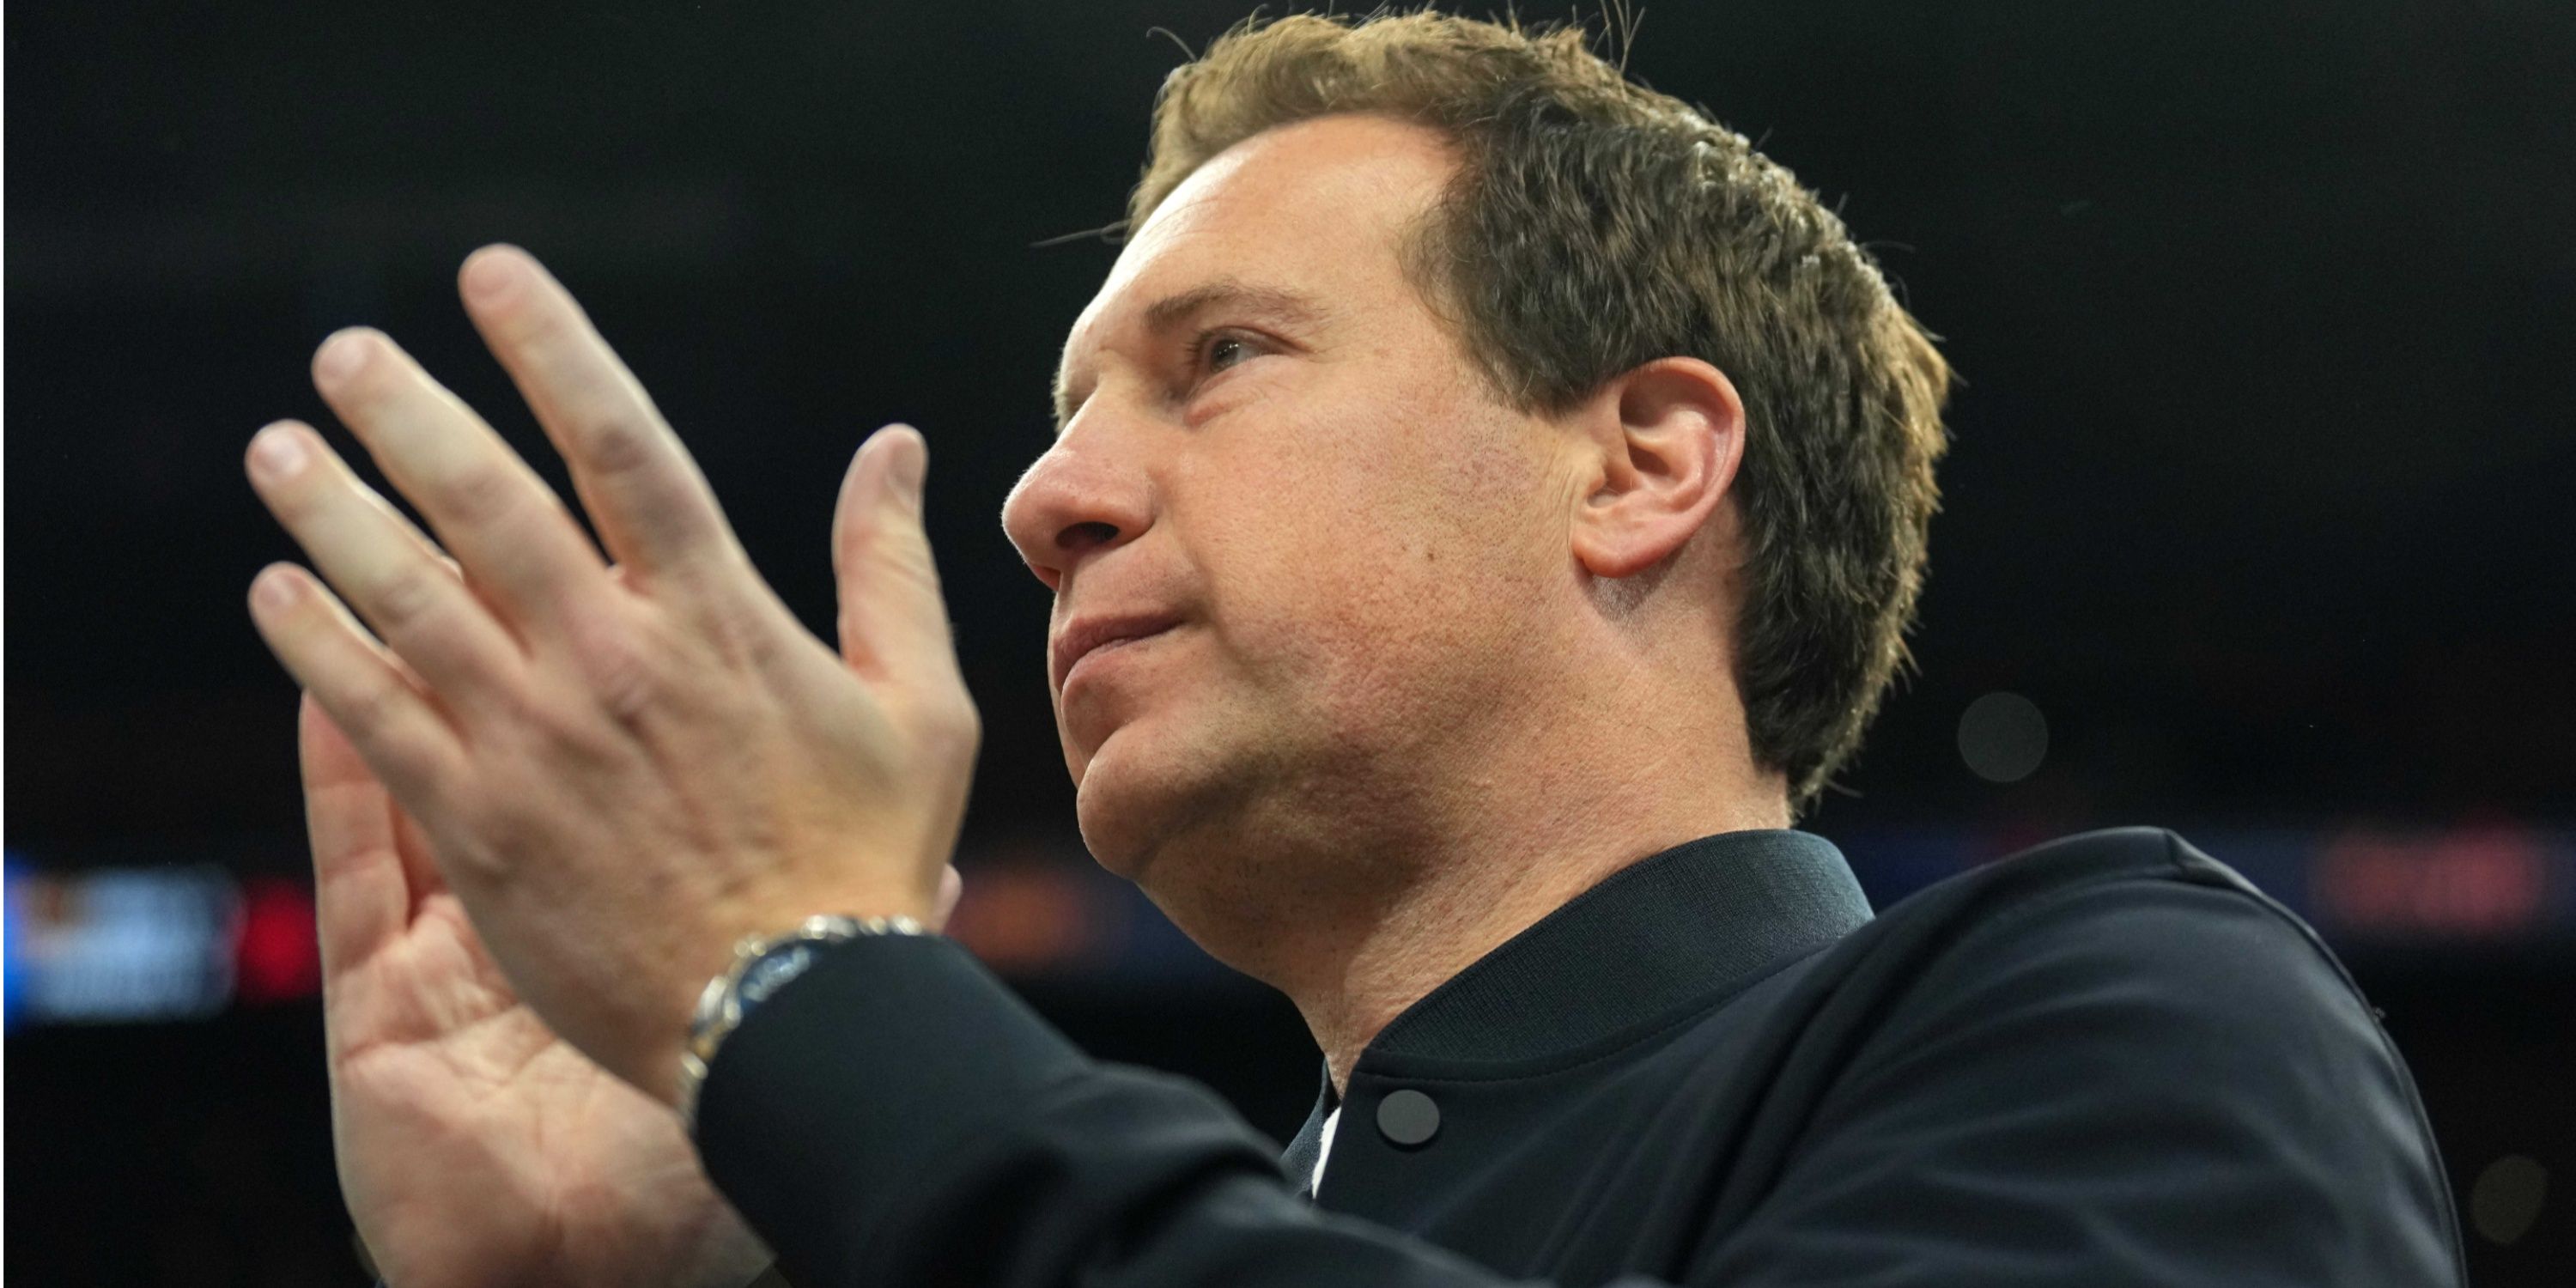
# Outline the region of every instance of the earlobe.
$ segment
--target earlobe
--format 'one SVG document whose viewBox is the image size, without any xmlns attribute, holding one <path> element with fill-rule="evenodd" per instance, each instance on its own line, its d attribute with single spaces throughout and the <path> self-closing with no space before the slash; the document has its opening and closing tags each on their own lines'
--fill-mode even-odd
<svg viewBox="0 0 2576 1288">
<path fill-rule="evenodd" d="M 1744 446 L 1744 412 L 1733 383 L 1712 365 L 1692 358 L 1662 358 L 1635 368 L 1610 382 L 1584 410 L 1592 421 L 1598 483 L 1576 516 L 1575 554 L 1597 577 L 1628 578 L 1670 558 L 1712 521 L 1732 486 Z"/>
</svg>

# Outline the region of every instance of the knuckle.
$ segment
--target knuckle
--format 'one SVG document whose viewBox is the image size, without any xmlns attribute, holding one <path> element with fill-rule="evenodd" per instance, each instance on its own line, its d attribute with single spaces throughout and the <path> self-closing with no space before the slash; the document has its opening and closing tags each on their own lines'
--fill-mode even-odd
<svg viewBox="0 0 2576 1288">
<path fill-rule="evenodd" d="M 446 509 L 455 521 L 474 526 L 492 524 L 513 512 L 520 495 L 519 482 L 503 465 L 485 462 L 460 469 L 444 483 L 441 492 Z"/>
<path fill-rule="evenodd" d="M 407 632 L 433 615 L 445 589 L 441 584 L 446 578 L 429 575 L 426 569 L 411 569 L 387 577 L 376 589 L 372 606 L 374 613 L 390 632 Z"/>
<path fill-rule="evenodd" d="M 385 740 L 396 706 L 393 693 L 386 684 L 371 684 L 341 695 L 340 702 L 343 710 L 338 718 L 347 732 L 355 738 L 369 740 L 381 745 Z"/>
<path fill-rule="evenodd" d="M 653 652 L 627 623 L 594 619 L 583 624 L 575 636 L 575 653 L 581 677 L 595 704 L 621 724 L 632 724 L 653 704 L 662 687 Z"/>
<path fill-rule="evenodd" d="M 413 776 L 419 756 L 406 724 L 415 700 L 398 682 L 389 680 L 361 685 L 339 695 L 337 705 L 342 709 L 333 717 L 355 744 L 370 750 L 392 771 L 391 776 L 398 779 Z"/>
<path fill-rule="evenodd" d="M 642 470 L 650 466 L 656 458 L 652 427 L 630 412 L 622 410 L 601 410 L 585 418 L 576 433 L 584 455 L 593 469 L 605 475 L 622 475 Z"/>
<path fill-rule="evenodd" d="M 764 671 L 783 657 L 782 643 L 794 639 L 801 630 L 794 621 L 792 611 L 776 601 L 762 602 L 764 597 L 720 593 L 707 595 L 705 605 L 691 616 L 693 625 L 715 657 L 733 668 L 750 671 Z"/>
</svg>

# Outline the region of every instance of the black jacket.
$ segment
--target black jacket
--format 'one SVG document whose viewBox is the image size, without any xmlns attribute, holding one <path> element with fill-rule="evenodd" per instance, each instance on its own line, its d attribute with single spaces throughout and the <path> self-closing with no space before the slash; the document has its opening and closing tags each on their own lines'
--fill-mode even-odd
<svg viewBox="0 0 2576 1288">
<path fill-rule="evenodd" d="M 1815 835 L 1781 831 L 1713 835 L 1625 868 L 1482 959 L 1397 1017 L 1357 1061 L 1319 1194 L 1301 1196 L 1330 1089 L 1283 1162 L 1212 1093 L 1178 1078 L 1090 1061 L 954 945 L 938 938 L 852 940 L 760 1007 L 723 1048 L 702 1094 L 699 1142 L 712 1178 L 780 1255 L 780 1271 L 799 1288 L 1085 1285 L 1089 1288 L 1667 1283 L 1735 1287 L 1846 1285 L 2374 1285 L 2464 1285 L 2458 1222 L 2406 1067 L 2338 961 L 2296 916 L 2169 832 L 2132 828 L 2066 839 L 1923 889 L 1874 918 L 1838 850 Z"/>
</svg>

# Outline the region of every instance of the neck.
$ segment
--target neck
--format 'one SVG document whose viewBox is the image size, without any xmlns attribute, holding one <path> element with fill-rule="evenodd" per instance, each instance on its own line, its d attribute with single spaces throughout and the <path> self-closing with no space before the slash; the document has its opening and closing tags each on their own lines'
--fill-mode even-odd
<svg viewBox="0 0 2576 1288">
<path fill-rule="evenodd" d="M 1194 940 L 1227 964 L 1282 991 L 1296 1004 L 1324 1055 L 1337 1093 L 1381 1029 L 1445 981 L 1609 876 L 1642 859 L 1706 835 L 1790 825 L 1785 780 L 1753 763 L 1742 707 L 1731 684 L 1726 622 L 1700 619 L 1630 634 L 1599 620 L 1526 636 L 1529 668 L 1502 667 L 1470 698 L 1443 711 L 1455 719 L 1414 721 L 1388 746 L 1334 745 L 1327 769 L 1290 789 L 1252 792 L 1166 837 L 1131 876 Z"/>
<path fill-rule="evenodd" d="M 1323 1053 L 1337 1094 L 1365 1049 L 1388 1023 L 1448 979 L 1607 877 L 1644 858 L 1706 835 L 1790 825 L 1782 778 L 1754 770 L 1739 709 L 1731 703 L 1712 713 L 1705 692 L 1686 700 L 1636 673 L 1611 677 L 1583 700 L 1533 714 L 1526 728 L 1480 742 L 1496 750 L 1399 835 L 1373 838 L 1399 848 L 1366 866 L 1402 875 L 1332 909 L 1304 906 L 1318 932 L 1256 971 L 1296 1003 Z"/>
<path fill-rule="evenodd" d="M 1287 989 L 1324 1055 L 1333 1087 L 1340 1094 L 1362 1053 L 1386 1025 L 1447 980 L 1604 879 L 1635 862 L 1688 841 L 1719 833 L 1785 825 L 1784 816 L 1745 814 L 1626 835 L 1615 842 L 1575 850 L 1517 851 L 1519 862 L 1503 861 L 1477 871 L 1461 866 L 1447 879 L 1425 880 L 1372 920 L 1325 969 Z"/>
</svg>

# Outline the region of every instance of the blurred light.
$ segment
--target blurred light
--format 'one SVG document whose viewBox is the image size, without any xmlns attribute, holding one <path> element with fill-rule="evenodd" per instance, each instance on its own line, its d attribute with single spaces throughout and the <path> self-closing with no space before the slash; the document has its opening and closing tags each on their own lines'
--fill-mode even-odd
<svg viewBox="0 0 2576 1288">
<path fill-rule="evenodd" d="M 1958 727 L 1958 745 L 1965 764 L 1978 776 L 1995 783 L 2015 783 L 2037 771 L 2048 750 L 2048 728 L 2044 715 L 2031 700 L 2011 692 L 1993 692 L 1980 697 L 1966 708 Z"/>
<path fill-rule="evenodd" d="M 232 993 L 239 897 L 231 880 L 220 868 L 203 865 L 185 868 L 116 870 L 53 877 L 15 869 L 7 874 L 10 932 L 6 948 L 11 1022 L 125 1022 L 195 1018 L 221 1011 Z"/>
<path fill-rule="evenodd" d="M 2334 837 L 2321 850 L 2311 871 L 2317 906 L 2335 925 L 2372 932 L 2426 932 L 2465 938 L 2516 937 L 2541 922 L 2546 908 L 2548 857 L 2539 837 L 2507 827 L 2483 827 L 2451 833 L 2409 837 L 2360 828 Z"/>
<path fill-rule="evenodd" d="M 275 877 L 257 877 L 244 883 L 237 956 L 238 994 L 242 1001 L 256 1003 L 294 1000 L 316 995 L 320 990 L 316 913 L 312 894 L 299 883 Z"/>
<path fill-rule="evenodd" d="M 7 855 L 4 988 L 6 1025 L 210 1019 L 235 1001 L 255 1006 L 314 997 L 321 985 L 310 882 L 267 875 L 239 878 L 212 864 L 45 871 L 14 850 Z M 2522 944 L 2576 941 L 2576 831 L 2490 823 L 2444 830 L 2178 827 L 2181 834 L 2302 916 L 2335 946 L 2432 947 L 2464 941 Z M 946 932 L 1006 979 L 1087 980 L 1114 988 L 1197 988 L 1240 982 L 1166 918 L 1138 888 L 1101 868 L 1076 842 L 1047 836 L 987 845 L 959 856 L 966 892 Z M 1896 828 L 1834 833 L 1875 908 L 2023 847 L 2015 829 Z M 2044 747 L 2044 723 L 2028 700 L 1998 692 L 1978 703 L 2031 727 L 2014 737 Z M 2020 774 L 2039 758 L 2027 745 Z"/>
<path fill-rule="evenodd" d="M 4 896 L 0 896 L 0 1030 L 14 1030 L 21 1022 L 23 973 L 19 966 L 18 955 L 23 942 L 21 886 L 25 873 L 18 855 L 9 850 L 0 861 L 0 871 L 5 871 Z"/>
<path fill-rule="evenodd" d="M 2499 1158 L 2483 1170 L 2473 1185 L 2470 1204 L 2472 1224 L 2484 1238 L 2501 1245 L 2511 1245 L 2531 1229 L 2545 1201 L 2548 1177 L 2546 1168 L 2536 1160 L 2519 1154 Z"/>
<path fill-rule="evenodd" d="M 978 866 L 965 882 L 961 899 L 944 932 L 993 969 L 1006 976 L 1054 973 L 1104 955 L 1109 907 L 1091 894 L 1091 883 L 1077 867 L 1049 863 L 1015 862 L 1003 865 Z"/>
</svg>

